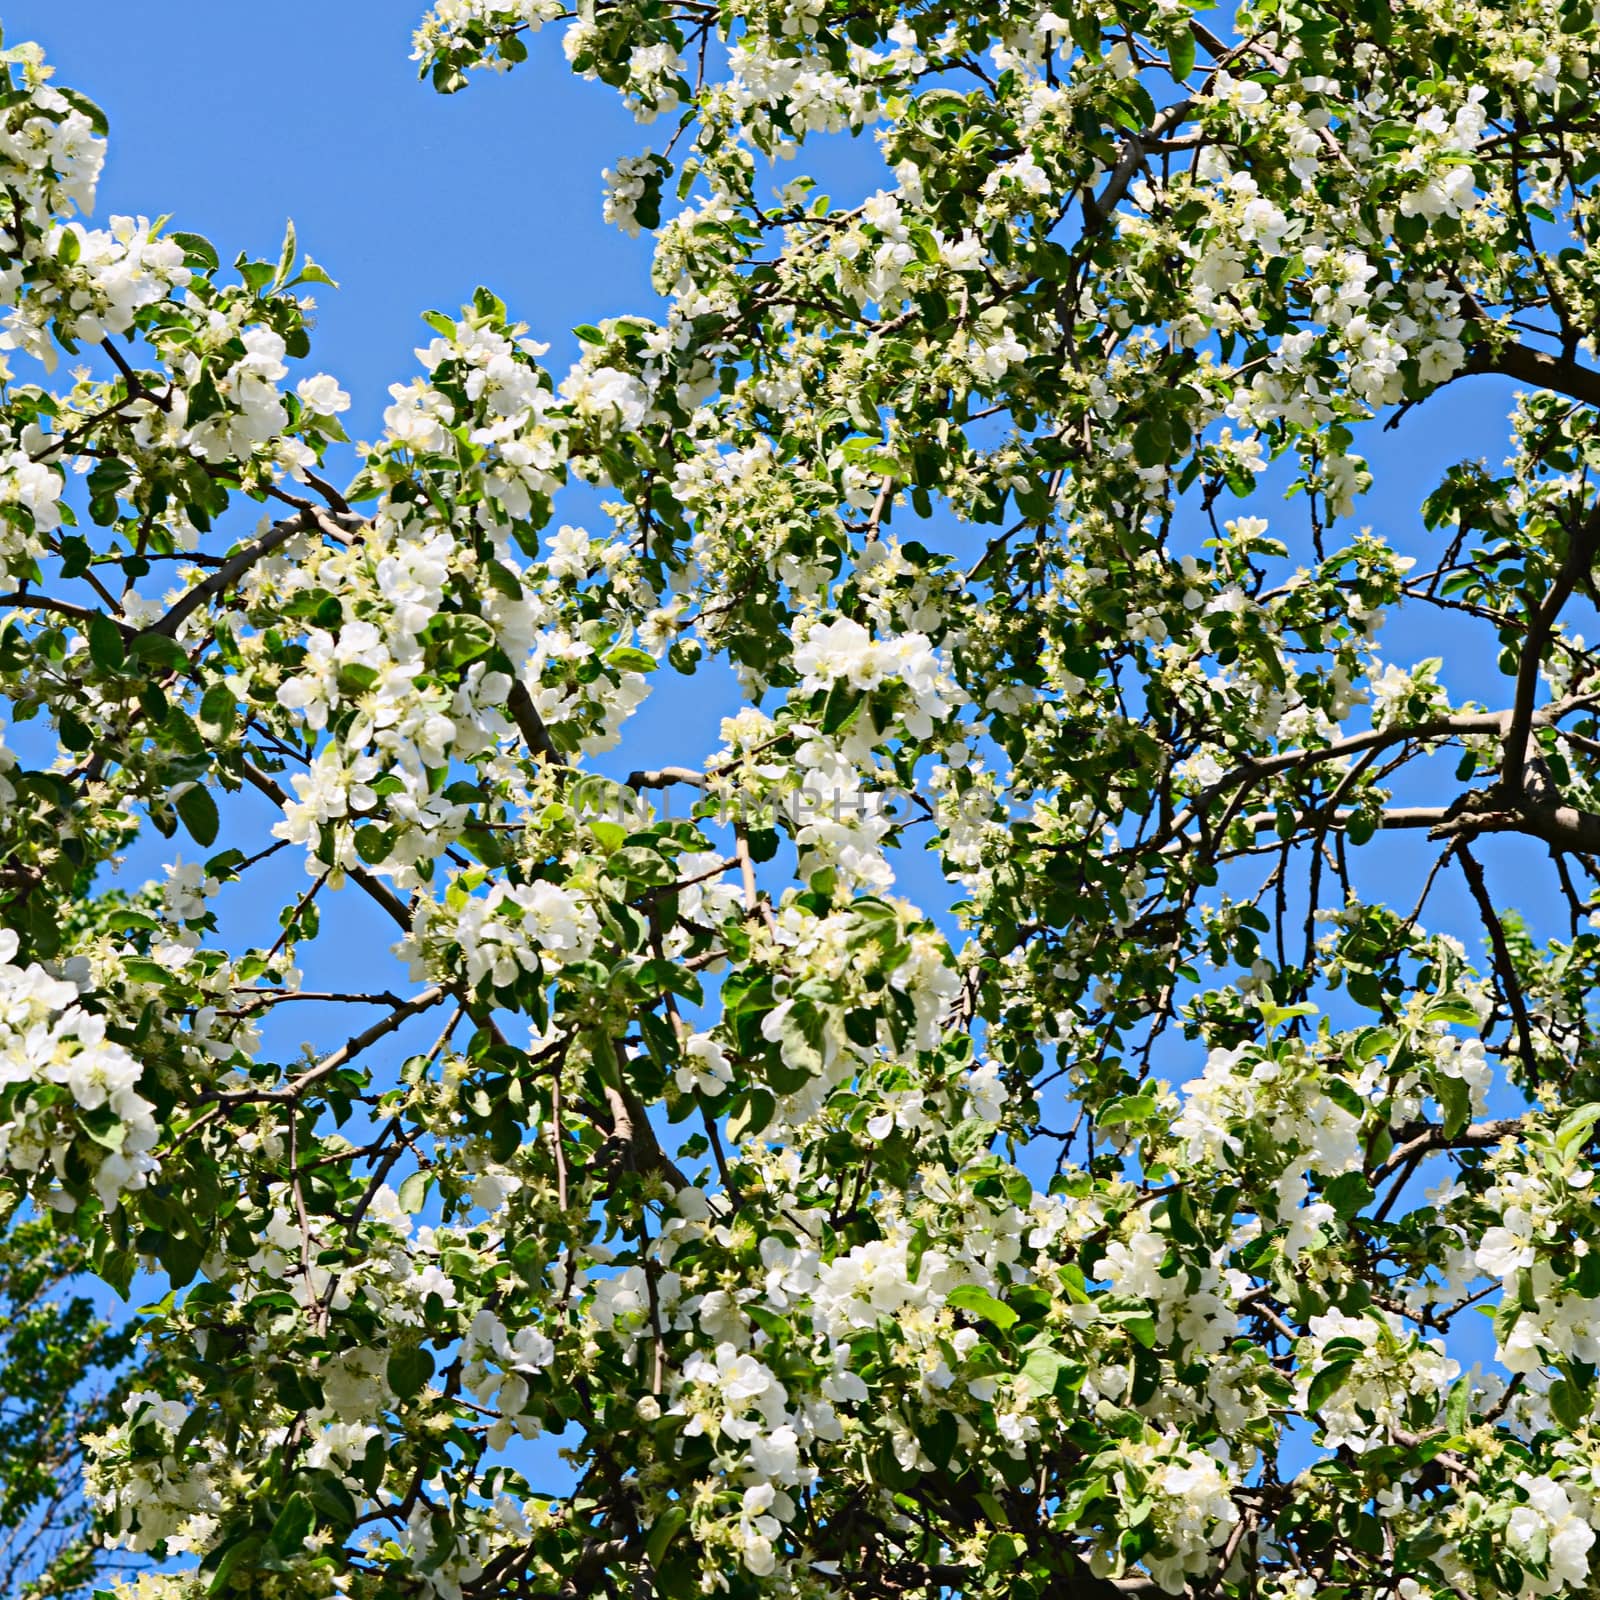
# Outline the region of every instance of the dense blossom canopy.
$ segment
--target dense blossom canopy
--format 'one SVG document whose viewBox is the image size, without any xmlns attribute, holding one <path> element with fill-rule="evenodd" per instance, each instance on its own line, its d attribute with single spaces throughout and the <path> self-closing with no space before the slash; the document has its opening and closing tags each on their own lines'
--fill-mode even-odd
<svg viewBox="0 0 1600 1600">
<path fill-rule="evenodd" d="M 1600 1514 L 1600 1059 L 1589 995 L 1600 961 L 1600 662 L 1579 634 L 1600 549 L 1600 12 L 1586 0 L 1251 0 L 1228 15 L 1174 0 L 577 0 L 440 0 L 415 35 L 420 70 L 446 93 L 549 48 L 623 95 L 655 146 L 619 155 L 603 180 L 607 215 L 651 244 L 661 307 L 587 327 L 564 375 L 492 291 L 430 327 L 369 445 L 345 440 L 346 391 L 310 360 L 311 260 L 236 261 L 164 221 L 91 215 L 106 133 L 97 108 L 14 45 L 1 110 L 0 686 L 15 725 L 0 759 L 0 1204 L 82 1240 L 100 1277 L 145 1299 L 146 1378 L 89 1446 L 89 1485 L 115 1542 L 152 1558 L 139 1597 L 802 1596 L 1540 1596 L 1587 1590 Z M 1503 468 L 1443 458 L 1404 549 L 1362 526 L 1372 427 L 1496 373 L 1519 383 Z M 712 747 L 616 782 L 654 687 L 731 667 L 744 702 Z M 329 908 L 360 901 L 395 943 L 390 986 L 353 993 Z M 1384 655 L 1418 615 L 1449 629 L 1492 696 L 1465 701 L 1442 664 Z M 812 145 L 851 132 L 881 180 L 834 201 L 803 175 Z M 139 893 L 105 892 L 108 865 L 155 834 L 168 865 Z M 560 1434 L 570 1473 L 546 1481 L 528 1442 Z M 919 908 L 903 892 L 924 858 L 950 893 Z"/>
</svg>

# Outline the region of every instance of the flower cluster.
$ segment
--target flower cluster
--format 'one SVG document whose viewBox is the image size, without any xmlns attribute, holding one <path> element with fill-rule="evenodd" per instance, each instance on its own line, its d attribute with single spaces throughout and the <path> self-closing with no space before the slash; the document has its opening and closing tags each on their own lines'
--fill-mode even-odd
<svg viewBox="0 0 1600 1600">
<path fill-rule="evenodd" d="M 1593 326 L 1600 293 L 1593 15 L 1557 0 L 1354 7 L 1274 0 L 1223 14 L 1143 0 L 1095 15 L 1028 0 L 962 7 L 795 0 L 440 0 L 415 33 L 414 60 L 443 92 L 549 49 L 664 134 L 607 165 L 599 208 L 652 251 L 656 306 L 582 327 L 566 371 L 490 289 L 428 328 L 365 442 L 343 433 L 357 400 L 311 357 L 318 268 L 293 238 L 261 262 L 136 215 L 90 223 L 105 121 L 19 45 L 0 104 L 0 687 L 19 730 L 0 754 L 0 1215 L 46 1215 L 119 1291 L 155 1277 L 131 1402 L 87 1449 L 106 1534 L 161 1566 L 134 1593 L 472 1596 L 636 1589 L 661 1595 L 1052 1594 L 1099 1583 L 1219 1597 L 1554 1595 L 1586 1584 L 1595 1532 L 1600 1324 L 1597 677 L 1600 661 L 1571 623 L 1600 547 Z M 1409 413 L 1490 374 L 1522 384 L 1506 466 L 1448 461 L 1417 515 L 1351 516 L 1413 440 Z M 769 163 L 871 128 L 827 186 Z M 558 1437 L 574 1478 L 532 1481 L 526 1443 Z M 681 706 L 733 697 L 714 739 Z M 1454 640 L 1483 637 L 1466 703 Z"/>
</svg>

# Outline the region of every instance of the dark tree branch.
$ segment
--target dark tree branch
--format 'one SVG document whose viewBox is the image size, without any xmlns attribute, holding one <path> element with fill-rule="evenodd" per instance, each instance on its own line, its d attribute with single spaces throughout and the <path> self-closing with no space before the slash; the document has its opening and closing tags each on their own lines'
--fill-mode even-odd
<svg viewBox="0 0 1600 1600">
<path fill-rule="evenodd" d="M 507 699 L 508 708 L 525 741 L 532 750 L 540 754 L 553 765 L 566 766 L 566 758 L 554 744 L 526 686 L 518 680 L 513 682 Z"/>
<path fill-rule="evenodd" d="M 185 621 L 196 611 L 227 590 L 258 562 L 299 535 L 327 526 L 345 540 L 351 524 L 365 526 L 362 519 L 312 508 L 278 522 L 227 560 L 205 580 L 183 595 L 164 616 L 142 631 L 174 639 Z"/>
<path fill-rule="evenodd" d="M 1457 842 L 1454 854 L 1461 866 L 1490 942 L 1495 968 L 1514 1020 L 1519 1044 L 1526 1069 L 1532 1071 L 1535 1057 L 1531 1026 L 1520 982 L 1506 939 L 1503 926 L 1490 897 L 1482 868 L 1464 840 Z"/>
</svg>

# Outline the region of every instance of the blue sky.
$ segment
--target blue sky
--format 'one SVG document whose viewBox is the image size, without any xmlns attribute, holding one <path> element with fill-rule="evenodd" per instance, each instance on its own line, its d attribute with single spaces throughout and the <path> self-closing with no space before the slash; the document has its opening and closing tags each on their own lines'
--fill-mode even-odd
<svg viewBox="0 0 1600 1600">
<path fill-rule="evenodd" d="M 601 221 L 601 168 L 650 142 L 607 88 L 571 77 L 554 30 L 537 40 L 531 61 L 506 80 L 480 74 L 466 93 L 444 100 L 418 81 L 407 52 L 422 0 L 277 0 L 269 7 L 224 0 L 9 0 L 0 7 L 7 43 L 38 39 L 66 83 L 94 97 L 110 116 L 113 139 L 98 212 L 173 213 L 176 226 L 207 234 L 227 260 L 240 250 L 274 257 L 289 217 L 303 245 L 341 284 L 323 292 L 311 368 L 332 371 L 353 395 L 352 435 L 374 434 L 389 383 L 413 376 L 423 309 L 454 309 L 486 283 L 552 347 L 547 361 L 559 377 L 576 351 L 572 326 L 656 304 L 648 276 L 648 240 L 630 239 Z M 1357 515 L 1410 550 L 1426 550 L 1416 510 L 1449 461 L 1482 453 L 1495 469 L 1503 456 L 1509 385 L 1481 381 L 1452 389 L 1367 446 L 1378 482 Z M 697 761 L 715 743 L 717 718 L 731 707 L 725 680 L 704 673 L 690 683 L 667 683 L 630 727 L 616 767 Z M 1487 633 L 1451 634 L 1418 617 L 1391 622 L 1387 650 L 1402 665 L 1449 648 L 1446 680 L 1455 692 L 1506 704 Z M 336 911 L 350 929 L 353 977 L 385 973 L 394 929 L 347 893 Z M 1417 834 L 1379 842 L 1395 903 L 1405 902 L 1434 853 Z M 1478 948 L 1478 923 L 1456 873 L 1440 883 L 1438 921 Z M 1520 889 L 1532 842 L 1487 841 L 1480 852 L 1494 881 Z M 935 904 L 938 890 L 925 866 L 903 874 L 906 889 Z M 866 171 L 869 149 L 827 162 Z M 1260 508 L 1299 528 L 1280 504 Z M 816 166 L 809 156 L 783 175 Z M 1523 909 L 1549 914 L 1546 901 Z"/>
<path fill-rule="evenodd" d="M 202 6 L 170 0 L 25 0 L 0 6 L 6 44 L 38 40 L 63 83 L 92 96 L 108 114 L 112 135 L 95 218 L 121 213 L 174 216 L 172 226 L 206 234 L 227 262 L 242 250 L 274 260 L 291 217 L 301 245 L 339 281 L 339 290 L 322 289 L 308 370 L 328 370 L 352 393 L 351 437 L 375 437 L 390 384 L 418 374 L 414 349 L 432 337 L 419 318 L 430 307 L 453 312 L 486 283 L 551 347 L 547 362 L 559 379 L 578 351 L 573 326 L 653 304 L 647 239 L 632 240 L 601 220 L 601 171 L 648 139 L 608 88 L 572 77 L 553 29 L 514 79 L 478 75 L 469 91 L 446 99 L 418 80 L 408 55 L 422 0 L 281 0 L 269 9 L 236 2 Z M 718 719 L 736 704 L 726 681 L 703 671 L 691 684 L 675 680 L 671 717 L 636 717 L 615 765 L 695 762 L 716 744 Z M 393 981 L 393 927 L 358 895 L 345 891 L 323 906 L 350 953 L 347 980 Z M 258 844 L 272 808 L 249 794 L 225 806 L 225 826 Z M 154 836 L 132 854 L 122 880 L 137 883 L 170 857 L 172 846 Z M 271 941 L 282 877 L 259 904 Z M 558 508 L 563 520 L 582 521 L 588 508 L 574 499 Z"/>
<path fill-rule="evenodd" d="M 7 43 L 38 39 L 58 68 L 58 78 L 95 98 L 110 115 L 113 138 L 98 211 L 174 212 L 177 225 L 209 235 L 227 260 L 240 249 L 276 253 L 286 218 L 294 217 L 302 243 L 341 282 L 341 292 L 324 291 L 314 353 L 357 398 L 353 430 L 375 430 L 388 382 L 412 376 L 422 309 L 457 307 L 487 281 L 553 345 L 550 361 L 564 366 L 574 348 L 569 328 L 602 314 L 636 308 L 650 297 L 647 247 L 601 222 L 600 171 L 643 137 L 608 89 L 570 76 L 554 29 L 513 79 L 480 78 L 462 95 L 444 99 L 417 80 L 407 54 L 422 0 L 278 0 L 270 8 L 236 3 L 197 5 L 182 0 L 18 0 L 0 7 Z"/>
<path fill-rule="evenodd" d="M 553 27 L 536 39 L 530 61 L 507 78 L 478 73 L 468 91 L 445 99 L 418 81 L 407 55 L 423 0 L 280 0 L 269 9 L 235 3 L 200 6 L 178 0 L 10 0 L 0 7 L 7 42 L 38 39 L 65 82 L 97 98 L 110 116 L 113 137 L 98 212 L 173 213 L 175 225 L 209 235 L 226 261 L 240 250 L 275 257 L 286 219 L 341 287 L 322 291 L 310 367 L 332 371 L 353 395 L 352 436 L 374 435 L 390 383 L 413 376 L 423 309 L 456 309 L 480 282 L 492 287 L 551 349 L 547 361 L 559 378 L 577 350 L 572 326 L 659 304 L 648 280 L 649 240 L 629 238 L 601 220 L 601 171 L 619 155 L 643 149 L 660 130 L 639 128 L 609 88 L 572 77 Z M 1503 457 L 1509 384 L 1480 380 L 1445 391 L 1392 432 L 1364 442 L 1378 479 L 1355 519 L 1424 554 L 1416 510 L 1448 461 L 1484 453 L 1493 469 Z M 615 768 L 700 760 L 733 698 L 725 675 L 703 672 L 687 684 L 662 673 L 655 702 L 629 724 Z M 1430 617 L 1391 621 L 1385 651 L 1404 664 L 1448 649 L 1451 688 L 1505 703 L 1485 634 L 1444 633 Z M 876 182 L 871 147 L 864 141 L 788 164 L 782 178 L 823 165 L 829 178 Z M 1402 877 L 1427 854 L 1414 836 L 1391 846 Z M 1297 532 L 1299 517 L 1269 492 L 1255 508 Z M 937 885 L 908 861 L 905 889 L 935 903 Z M 583 520 L 586 507 L 574 500 L 557 508 L 559 520 Z"/>
<path fill-rule="evenodd" d="M 601 220 L 601 169 L 662 135 L 636 125 L 610 89 L 570 74 L 554 27 L 535 40 L 530 61 L 507 78 L 477 73 L 468 91 L 445 99 L 417 80 L 408 49 L 423 0 L 278 0 L 270 9 L 235 3 L 200 6 L 178 0 L 5 0 L 0 9 L 7 43 L 38 39 L 64 82 L 93 96 L 109 113 L 112 140 L 97 212 L 172 213 L 175 225 L 211 236 L 226 261 L 240 250 L 275 257 L 286 219 L 341 287 L 323 291 L 309 370 L 330 370 L 353 395 L 352 436 L 376 434 L 389 383 L 413 376 L 425 308 L 455 309 L 485 282 L 552 347 L 546 361 L 559 378 L 577 351 L 572 326 L 659 304 L 649 282 L 649 239 L 631 239 Z M 1420 529 L 1417 508 L 1448 462 L 1479 453 L 1497 470 L 1504 455 L 1509 384 L 1477 379 L 1446 390 L 1391 431 L 1362 440 L 1377 480 L 1355 517 L 1424 559 L 1437 542 Z M 726 673 L 704 670 L 691 681 L 660 673 L 655 697 L 629 724 L 608 769 L 700 760 L 716 743 L 717 720 L 736 704 Z M 1507 704 L 1487 631 L 1443 628 L 1430 613 L 1399 614 L 1385 629 L 1385 655 L 1404 664 L 1444 652 L 1452 692 Z M 348 891 L 323 911 L 348 927 L 351 977 L 388 977 L 393 927 Z M 781 169 L 781 180 L 821 167 L 835 194 L 879 182 L 870 142 L 839 141 Z M 1372 845 L 1394 903 L 1408 905 L 1435 852 L 1418 834 L 1398 834 Z M 1526 840 L 1486 840 L 1480 849 L 1491 877 L 1525 895 L 1539 847 Z M 1441 878 L 1429 921 L 1479 944 L 1478 920 L 1456 872 Z M 896 862 L 901 888 L 932 910 L 950 897 L 916 844 Z M 1300 543 L 1298 503 L 1285 507 L 1272 487 L 1251 505 Z M 260 830 L 271 809 L 252 797 L 235 802 L 239 827 Z M 582 521 L 588 508 L 579 497 L 557 507 L 558 520 Z M 139 853 L 126 874 L 137 881 L 163 856 Z M 1542 916 L 1557 909 L 1543 898 L 1521 909 Z"/>
</svg>

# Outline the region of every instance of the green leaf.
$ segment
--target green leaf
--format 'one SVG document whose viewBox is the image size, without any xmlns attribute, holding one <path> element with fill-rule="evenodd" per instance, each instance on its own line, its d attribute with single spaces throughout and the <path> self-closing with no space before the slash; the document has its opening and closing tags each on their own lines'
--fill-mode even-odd
<svg viewBox="0 0 1600 1600">
<path fill-rule="evenodd" d="M 312 1502 L 325 1517 L 340 1527 L 347 1528 L 355 1523 L 359 1514 L 355 1501 L 349 1490 L 330 1471 L 318 1474 L 311 1490 Z"/>
<path fill-rule="evenodd" d="M 295 1492 L 290 1497 L 274 1523 L 268 1538 L 269 1543 L 281 1556 L 288 1557 L 299 1552 L 315 1524 L 315 1511 L 310 1499 L 303 1493 Z"/>
<path fill-rule="evenodd" d="M 606 665 L 620 671 L 631 671 L 641 673 L 651 673 L 658 665 L 656 658 L 645 651 L 636 648 L 623 646 L 612 649 L 605 656 Z"/>
<path fill-rule="evenodd" d="M 94 742 L 93 732 L 81 719 L 71 712 L 64 709 L 57 714 L 57 727 L 61 743 L 67 750 L 77 753 L 89 750 Z"/>
<path fill-rule="evenodd" d="M 688 1522 L 688 1510 L 682 1503 L 674 1502 L 666 1507 L 652 1525 L 646 1539 L 645 1550 L 646 1559 L 653 1568 L 659 1566 L 672 1542 Z"/>
<path fill-rule="evenodd" d="M 928 1231 L 925 1224 L 919 1223 L 914 1231 L 907 1248 L 906 1265 L 907 1282 L 917 1283 L 922 1261 L 930 1242 Z"/>
<path fill-rule="evenodd" d="M 220 265 L 220 257 L 210 242 L 201 235 L 190 232 L 174 231 L 166 236 L 183 251 L 186 263 L 191 269 L 203 272 L 215 271 Z"/>
<path fill-rule="evenodd" d="M 1187 27 L 1181 27 L 1171 46 L 1169 54 L 1169 70 L 1174 82 L 1181 84 L 1188 78 L 1194 69 L 1196 54 L 1196 40 Z"/>
<path fill-rule="evenodd" d="M 990 1323 L 1002 1332 L 1007 1331 L 1019 1321 L 1018 1314 L 1009 1306 L 981 1287 L 974 1285 L 962 1285 L 951 1291 L 946 1300 L 951 1307 L 965 1311 Z"/>
<path fill-rule="evenodd" d="M 1443 1114 L 1443 1131 L 1446 1138 L 1453 1138 L 1462 1132 L 1470 1121 L 1472 1107 L 1469 1087 L 1464 1080 L 1437 1071 L 1433 1076 L 1433 1092 Z"/>
<path fill-rule="evenodd" d="M 1570 1155 L 1587 1141 L 1597 1121 L 1600 1121 L 1600 1104 L 1591 1103 L 1577 1108 L 1562 1121 L 1556 1133 L 1556 1143 L 1563 1155 Z"/>
<path fill-rule="evenodd" d="M 1429 1004 L 1424 1014 L 1427 1021 L 1462 1025 L 1475 1028 L 1479 1026 L 1480 1019 L 1477 1011 L 1465 997 L 1454 995 L 1445 995 Z"/>
<path fill-rule="evenodd" d="M 1084 1364 L 1069 1359 L 1049 1345 L 1037 1343 L 1030 1347 L 1022 1367 L 1022 1377 L 1040 1394 L 1066 1394 L 1080 1387 L 1086 1374 Z"/>
<path fill-rule="evenodd" d="M 419 1394 L 436 1368 L 430 1352 L 420 1346 L 395 1351 L 389 1356 L 386 1372 L 389 1385 L 403 1402 Z"/>
<path fill-rule="evenodd" d="M 220 822 L 217 806 L 209 791 L 201 784 L 195 784 L 183 792 L 176 802 L 176 810 L 190 834 L 202 847 L 210 847 L 217 838 Z"/>
<path fill-rule="evenodd" d="M 431 1181 L 431 1174 L 423 1169 L 408 1175 L 399 1188 L 398 1195 L 399 1204 L 403 1210 L 412 1215 L 420 1213 L 425 1203 L 428 1188 Z"/>
<path fill-rule="evenodd" d="M 1148 1350 L 1154 1347 L 1157 1336 L 1155 1320 L 1150 1314 L 1144 1312 L 1120 1313 L 1119 1320 L 1136 1344 Z"/>
<path fill-rule="evenodd" d="M 1314 1375 L 1309 1385 L 1307 1409 L 1310 1414 L 1317 1414 L 1327 1402 L 1347 1381 L 1355 1364 L 1354 1357 L 1335 1361 L 1324 1367 Z"/>
<path fill-rule="evenodd" d="M 955 1416 L 947 1411 L 940 1411 L 932 1419 L 921 1424 L 917 1429 L 917 1437 L 928 1457 L 940 1471 L 950 1468 L 959 1442 L 959 1428 Z"/>
<path fill-rule="evenodd" d="M 368 865 L 376 865 L 387 859 L 393 841 L 389 830 L 369 826 L 358 829 L 354 835 L 354 842 L 358 856 Z"/>
<path fill-rule="evenodd" d="M 152 675 L 178 672 L 187 667 L 187 657 L 181 647 L 163 634 L 144 632 L 135 636 L 127 645 L 127 655 L 152 670 Z"/>
<path fill-rule="evenodd" d="M 1341 1077 L 1329 1077 L 1324 1084 L 1324 1091 L 1329 1099 L 1355 1117 L 1363 1117 L 1370 1108 L 1353 1084 Z"/>
<path fill-rule="evenodd" d="M 1367 1029 L 1359 1037 L 1354 1047 L 1354 1054 L 1357 1060 L 1366 1063 L 1381 1055 L 1385 1055 L 1393 1050 L 1398 1040 L 1398 1035 L 1393 1028 L 1381 1026 Z"/>
<path fill-rule="evenodd" d="M 104 139 L 109 133 L 108 119 L 98 104 L 78 90 L 68 87 L 52 85 L 52 89 L 72 106 L 86 117 L 96 135 Z"/>
<path fill-rule="evenodd" d="M 288 287 L 295 287 L 306 284 L 316 284 L 338 289 L 339 285 L 324 268 L 313 260 L 308 254 L 302 258 L 298 272 Z"/>
<path fill-rule="evenodd" d="M 1374 1190 L 1360 1171 L 1352 1171 L 1341 1174 L 1326 1185 L 1323 1191 L 1323 1198 L 1333 1207 L 1338 1219 L 1348 1221 L 1369 1205 L 1374 1197 Z"/>
<path fill-rule="evenodd" d="M 1132 441 L 1135 460 L 1141 468 L 1151 468 L 1165 464 L 1169 460 L 1172 449 L 1172 438 L 1170 426 L 1164 417 L 1146 416 L 1136 425 Z"/>
<path fill-rule="evenodd" d="M 994 1141 L 996 1134 L 995 1126 L 974 1117 L 965 1120 L 956 1126 L 947 1137 L 952 1155 L 959 1164 L 964 1164 L 974 1159 Z"/>
<path fill-rule="evenodd" d="M 428 625 L 427 635 L 442 646 L 448 662 L 456 668 L 465 665 L 484 655 L 495 645 L 494 631 L 485 620 L 475 615 L 455 614 L 438 616 Z"/>
<path fill-rule="evenodd" d="M 224 740 L 232 733 L 237 719 L 237 702 L 233 691 L 223 683 L 214 683 L 206 691 L 200 703 L 198 720 L 202 730 L 209 738 L 219 741 Z"/>
<path fill-rule="evenodd" d="M 1394 230 L 1397 238 L 1403 243 L 1409 245 L 1419 245 L 1426 239 L 1428 231 L 1428 220 L 1422 213 L 1407 214 L 1397 210 L 1394 216 Z"/>
<path fill-rule="evenodd" d="M 1558 1422 L 1569 1431 L 1575 1433 L 1589 1422 L 1592 1413 L 1593 1397 L 1565 1378 L 1559 1378 L 1551 1383 L 1548 1396 L 1551 1410 Z"/>
<path fill-rule="evenodd" d="M 248 1569 L 248 1565 L 258 1560 L 262 1546 L 259 1536 L 247 1536 L 207 1556 L 208 1563 L 215 1557 L 216 1563 L 208 1584 L 208 1592 L 216 1594 L 231 1586 L 231 1579 L 236 1569 Z"/>
<path fill-rule="evenodd" d="M 272 280 L 273 288 L 280 288 L 287 282 L 294 265 L 297 252 L 297 243 L 295 226 L 291 218 L 287 223 L 278 266 Z"/>
<path fill-rule="evenodd" d="M 1263 1000 L 1257 1004 L 1265 1026 L 1270 1030 L 1277 1028 L 1287 1021 L 1304 1018 L 1317 1014 L 1318 1007 L 1308 1001 L 1292 1005 L 1280 1005 L 1269 1000 Z"/>
<path fill-rule="evenodd" d="M 1132 1382 L 1130 1389 L 1130 1399 L 1135 1406 L 1144 1406 L 1155 1396 L 1161 1385 L 1162 1368 L 1160 1360 L 1151 1349 L 1140 1346 L 1133 1351 Z"/>
<path fill-rule="evenodd" d="M 844 680 L 838 680 L 829 690 L 825 698 L 822 715 L 822 731 L 829 736 L 837 735 L 845 730 L 859 714 L 865 702 L 858 691 L 850 689 Z"/>
<path fill-rule="evenodd" d="M 1156 1111 L 1156 1101 L 1153 1095 L 1141 1093 L 1109 1102 L 1096 1113 L 1096 1126 L 1104 1128 L 1147 1120 Z"/>
<path fill-rule="evenodd" d="M 751 1088 L 740 1096 L 728 1118 L 727 1131 L 730 1139 L 737 1143 L 756 1136 L 771 1122 L 776 1106 L 774 1096 L 762 1088 Z"/>
<path fill-rule="evenodd" d="M 357 698 L 373 689 L 379 681 L 379 674 L 376 668 L 362 663 L 345 663 L 340 665 L 337 674 L 337 684 L 341 693 L 352 698 Z"/>
<path fill-rule="evenodd" d="M 1110 1486 L 1105 1476 L 1098 1476 L 1073 1486 L 1062 1495 L 1059 1510 L 1061 1524 L 1069 1528 L 1076 1525 L 1089 1506 L 1097 1500 L 1110 1499 Z"/>
</svg>

